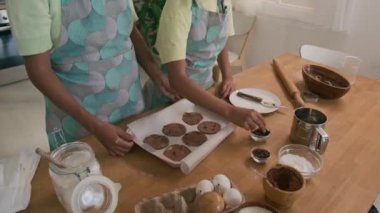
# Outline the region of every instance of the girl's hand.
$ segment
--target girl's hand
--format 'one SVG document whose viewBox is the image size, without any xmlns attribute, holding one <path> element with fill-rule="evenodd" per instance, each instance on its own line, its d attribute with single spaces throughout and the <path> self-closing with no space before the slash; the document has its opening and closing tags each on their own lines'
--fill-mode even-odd
<svg viewBox="0 0 380 213">
<path fill-rule="evenodd" d="M 180 95 L 173 90 L 170 86 L 169 81 L 166 75 L 162 74 L 158 76 L 160 77 L 155 78 L 154 81 L 154 82 L 158 88 L 159 88 L 162 93 L 171 99 L 171 100 L 176 101 L 180 99 L 181 99 Z"/>
<path fill-rule="evenodd" d="M 130 151 L 134 144 L 134 136 L 129 134 L 128 134 L 119 127 L 113 125 L 106 122 L 100 122 L 100 123 L 96 125 L 93 132 L 92 132 L 103 145 L 107 150 L 110 155 L 115 156 L 123 156 Z"/>
<path fill-rule="evenodd" d="M 252 130 L 257 128 L 258 126 L 262 131 L 266 130 L 264 118 L 261 115 L 261 114 L 254 110 L 247 109 L 238 107 L 234 107 L 228 117 L 229 120 L 237 125 L 246 129 L 247 130 Z"/>
<path fill-rule="evenodd" d="M 232 78 L 228 79 L 224 79 L 219 87 L 219 91 L 218 93 L 220 97 L 220 98 L 224 99 L 230 95 L 235 89 L 235 86 Z"/>
</svg>

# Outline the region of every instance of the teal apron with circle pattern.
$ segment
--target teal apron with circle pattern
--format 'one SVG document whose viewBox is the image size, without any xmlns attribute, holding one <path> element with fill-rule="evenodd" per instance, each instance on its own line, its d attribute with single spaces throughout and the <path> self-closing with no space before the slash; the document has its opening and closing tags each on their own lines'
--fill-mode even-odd
<svg viewBox="0 0 380 213">
<path fill-rule="evenodd" d="M 60 38 L 60 46 L 51 53 L 51 61 L 54 72 L 65 88 L 84 109 L 103 121 L 115 123 L 128 116 L 142 111 L 144 106 L 134 48 L 130 36 L 133 26 L 133 17 L 130 0 L 61 0 L 62 16 L 62 24 Z M 78 122 L 58 108 L 46 97 L 46 127 L 51 151 L 65 142 L 75 141 L 89 134 Z"/>
<path fill-rule="evenodd" d="M 228 36 L 228 18 L 223 0 L 217 0 L 218 8 L 218 12 L 207 11 L 199 7 L 196 0 L 193 0 L 192 7 L 192 19 L 191 26 L 188 37 L 185 63 L 186 61 L 186 72 L 188 77 L 202 87 L 202 88 L 207 89 L 213 85 L 212 72 L 213 66 L 214 66 L 218 56 L 225 46 Z M 154 84 L 152 81 L 148 81 L 144 90 L 145 101 L 147 109 L 155 108 L 170 103 L 171 101 L 168 97 L 161 93 L 159 89 Z M 161 67 L 165 74 L 169 73 L 167 68 L 165 65 Z"/>
</svg>

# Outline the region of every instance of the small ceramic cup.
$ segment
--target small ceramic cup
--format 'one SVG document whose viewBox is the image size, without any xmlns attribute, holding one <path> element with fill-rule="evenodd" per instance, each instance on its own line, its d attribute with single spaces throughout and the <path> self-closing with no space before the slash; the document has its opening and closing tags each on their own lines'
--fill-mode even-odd
<svg viewBox="0 0 380 213">
<path fill-rule="evenodd" d="M 259 129 L 256 129 L 250 132 L 250 137 L 255 141 L 259 142 L 263 142 L 267 140 L 271 135 L 271 132 L 268 130 L 267 130 L 264 132 Z"/>
<path fill-rule="evenodd" d="M 252 148 L 250 152 L 251 158 L 257 163 L 264 163 L 271 157 L 271 153 L 268 150 L 260 148 Z"/>
</svg>

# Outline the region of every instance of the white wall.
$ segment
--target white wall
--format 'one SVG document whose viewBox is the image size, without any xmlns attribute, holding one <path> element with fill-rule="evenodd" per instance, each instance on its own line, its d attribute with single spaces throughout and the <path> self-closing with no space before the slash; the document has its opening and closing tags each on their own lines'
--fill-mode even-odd
<svg viewBox="0 0 380 213">
<path fill-rule="evenodd" d="M 357 5 L 355 10 L 357 12 L 353 18 L 352 30 L 346 42 L 347 51 L 358 56 L 364 60 L 363 65 L 361 68 L 361 72 L 365 75 L 376 79 L 380 79 L 380 15 L 379 11 L 380 7 L 380 0 L 360 0 Z"/>
<path fill-rule="evenodd" d="M 378 11 L 380 4 L 380 0 L 360 0 L 356 6 L 354 15 L 352 19 L 352 30 L 348 34 L 336 32 L 309 24 L 298 21 L 291 20 L 265 15 L 258 15 L 256 18 L 255 28 L 252 42 L 247 54 L 247 62 L 249 67 L 264 61 L 270 60 L 274 57 L 286 52 L 299 54 L 299 47 L 303 44 L 307 43 L 347 52 L 353 55 L 360 57 L 363 61 L 360 71 L 361 74 L 374 79 L 380 79 L 380 14 Z"/>
<path fill-rule="evenodd" d="M 334 33 L 328 30 L 320 28 L 316 28 L 304 23 L 284 19 L 265 15 L 259 15 L 257 18 L 251 47 L 248 51 L 248 62 L 252 65 L 271 59 L 274 57 L 287 52 L 297 54 L 299 54 L 299 47 L 303 44 L 308 43 L 331 48 L 341 50 L 344 45 L 344 40 L 346 36 L 340 33 Z"/>
</svg>

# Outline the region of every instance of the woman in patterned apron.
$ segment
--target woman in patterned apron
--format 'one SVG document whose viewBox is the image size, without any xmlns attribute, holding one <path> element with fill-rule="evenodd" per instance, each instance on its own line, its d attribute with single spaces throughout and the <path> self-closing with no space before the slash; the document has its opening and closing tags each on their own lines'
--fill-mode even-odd
<svg viewBox="0 0 380 213">
<path fill-rule="evenodd" d="M 259 127 L 265 130 L 265 123 L 263 117 L 255 111 L 232 106 L 224 101 L 222 99 L 227 97 L 234 89 L 232 78 L 231 69 L 228 58 L 228 51 L 225 47 L 229 31 L 230 20 L 227 11 L 231 12 L 224 3 L 224 0 L 207 1 L 207 3 L 214 2 L 217 11 L 211 11 L 200 7 L 199 2 L 206 6 L 206 1 L 186 0 L 181 1 L 171 0 L 167 0 L 162 13 L 157 38 L 156 47 L 162 60 L 164 73 L 168 75 L 171 87 L 180 95 L 188 99 L 196 104 L 200 105 L 223 116 L 234 123 L 249 130 Z M 152 82 L 147 82 L 148 93 L 146 96 L 146 104 L 152 108 L 165 104 L 170 103 L 170 99 L 156 89 Z M 222 73 L 222 83 L 219 89 L 221 100 L 205 91 L 213 85 L 212 70 L 217 60 Z M 186 46 L 181 46 L 182 32 L 188 32 L 186 36 Z M 187 18 L 191 22 L 188 25 Z M 189 29 L 185 27 L 189 25 Z"/>
<path fill-rule="evenodd" d="M 106 147 L 110 154 L 123 156 L 133 146 L 133 136 L 126 133 L 120 128 L 111 124 L 118 122 L 127 116 L 141 112 L 144 106 L 137 64 L 137 59 L 162 92 L 170 96 L 170 90 L 167 78 L 163 75 L 134 24 L 134 20 L 138 20 L 134 10 L 132 0 L 97 1 L 93 0 L 63 0 L 32 1 L 12 0 L 8 2 L 8 7 L 15 37 L 20 41 L 19 49 L 24 58 L 27 71 L 31 81 L 46 96 L 46 129 L 48 136 L 50 148 L 53 150 L 65 142 L 75 141 L 91 133 Z M 51 38 L 53 44 L 44 49 L 39 49 L 28 52 L 25 46 L 34 44 L 23 44 L 24 29 L 29 24 L 34 24 L 36 29 L 50 28 Z M 40 20 L 35 22 L 28 22 L 23 16 L 33 20 L 33 16 Z M 53 26 L 58 25 L 58 30 Z M 52 45 L 54 49 L 50 52 Z"/>
</svg>

